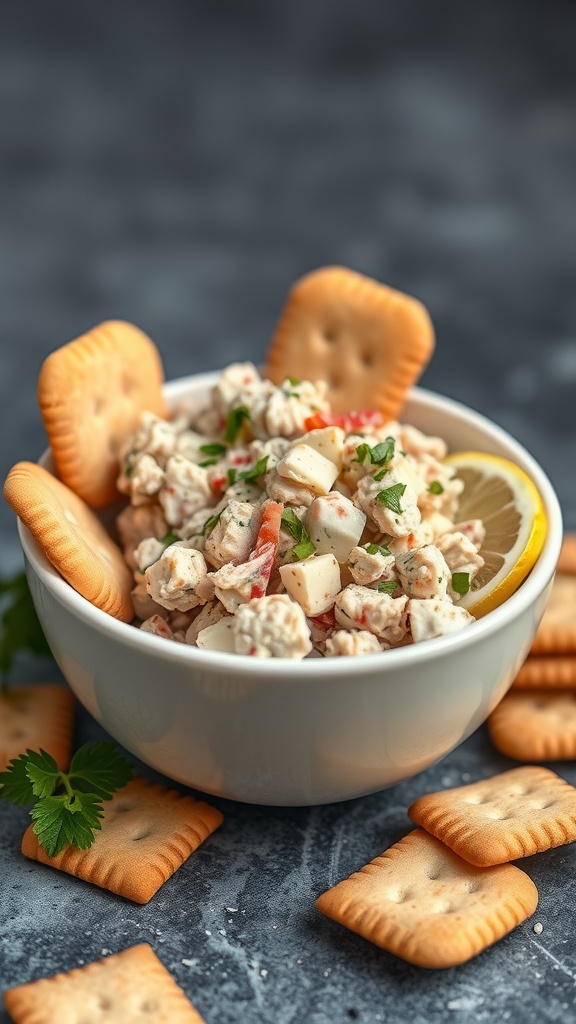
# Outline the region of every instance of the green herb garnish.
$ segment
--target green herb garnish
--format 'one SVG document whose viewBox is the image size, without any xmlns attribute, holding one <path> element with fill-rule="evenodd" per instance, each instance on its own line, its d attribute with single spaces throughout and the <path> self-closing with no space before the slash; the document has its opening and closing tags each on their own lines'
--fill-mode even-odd
<svg viewBox="0 0 576 1024">
<path fill-rule="evenodd" d="M 45 637 L 33 604 L 25 573 L 21 572 L 8 580 L 0 580 L 0 605 L 3 609 L 0 630 L 0 684 L 4 684 L 12 666 L 16 652 L 24 650 L 43 657 L 51 657 L 51 651 Z"/>
<path fill-rule="evenodd" d="M 251 469 L 239 472 L 238 477 L 246 482 L 251 482 L 255 480 L 266 472 L 269 455 L 265 455 L 259 460 L 256 463 Z"/>
<path fill-rule="evenodd" d="M 384 505 L 393 512 L 399 514 L 403 514 L 403 510 L 400 505 L 400 500 L 406 489 L 406 484 L 401 483 L 397 483 L 379 492 L 376 496 L 376 502 Z"/>
<path fill-rule="evenodd" d="M 205 468 L 211 466 L 216 465 L 218 460 L 216 458 L 212 458 L 203 461 L 198 464 L 201 468 Z"/>
<path fill-rule="evenodd" d="M 226 446 L 219 443 L 208 443 L 210 444 L 200 445 L 199 451 L 203 454 L 210 456 L 217 456 L 224 455 L 227 450 Z"/>
<path fill-rule="evenodd" d="M 288 376 L 286 379 L 290 382 L 291 386 L 295 387 L 301 383 L 301 380 L 292 376 Z"/>
<path fill-rule="evenodd" d="M 382 442 L 371 448 L 367 443 L 360 444 L 356 449 L 358 460 L 362 463 L 368 459 L 374 465 L 386 466 L 390 462 L 394 455 L 395 445 L 395 441 L 393 437 L 389 436 Z"/>
<path fill-rule="evenodd" d="M 398 585 L 397 581 L 391 580 L 393 581 L 385 581 L 377 583 L 377 590 L 391 595 Z"/>
<path fill-rule="evenodd" d="M 428 487 L 428 491 L 435 495 L 443 494 L 444 489 L 443 485 L 437 480 L 433 480 Z"/>
<path fill-rule="evenodd" d="M 210 532 L 215 526 L 218 522 L 224 510 L 224 508 L 217 513 L 207 519 L 204 524 L 202 528 L 202 533 L 205 534 Z"/>
<path fill-rule="evenodd" d="M 160 537 L 160 543 L 167 545 L 167 546 L 177 542 L 180 538 L 176 534 L 169 530 L 161 539 Z"/>
<path fill-rule="evenodd" d="M 236 481 L 237 476 L 237 472 L 236 468 L 232 467 L 227 470 L 227 478 L 228 486 L 232 486 Z"/>
<path fill-rule="evenodd" d="M 227 417 L 224 438 L 229 443 L 233 443 L 236 439 L 241 428 L 243 421 L 250 418 L 250 412 L 246 406 L 240 406 L 230 410 Z"/>
<path fill-rule="evenodd" d="M 94 841 L 94 832 L 101 829 L 100 820 L 103 816 L 102 802 L 111 798 L 112 794 L 127 783 L 132 775 L 132 768 L 111 742 L 99 742 L 81 746 L 72 759 L 68 772 L 60 771 L 54 759 L 43 750 L 36 752 L 31 750 L 10 761 L 8 769 L 0 773 L 0 797 L 19 805 L 34 804 L 29 814 L 34 822 L 33 831 L 50 857 L 57 855 L 68 842 L 79 849 L 88 849 Z"/>
<path fill-rule="evenodd" d="M 283 514 L 281 520 L 281 528 L 291 535 L 297 542 L 292 549 L 292 555 L 295 560 L 301 560 L 315 554 L 316 548 L 305 528 L 292 509 L 288 508 Z"/>
<path fill-rule="evenodd" d="M 362 546 L 368 553 L 373 555 L 378 554 L 385 556 L 391 555 L 391 551 L 387 546 L 383 545 L 378 545 L 374 543 L 367 543 Z"/>
<path fill-rule="evenodd" d="M 452 574 L 452 589 L 457 593 L 463 596 L 470 590 L 470 574 L 465 572 L 456 572 Z"/>
</svg>

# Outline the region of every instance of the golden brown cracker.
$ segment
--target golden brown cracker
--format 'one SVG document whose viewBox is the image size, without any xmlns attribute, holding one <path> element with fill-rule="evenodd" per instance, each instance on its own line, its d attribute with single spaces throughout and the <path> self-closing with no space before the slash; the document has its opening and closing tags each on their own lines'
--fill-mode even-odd
<svg viewBox="0 0 576 1024">
<path fill-rule="evenodd" d="M 160 416 L 167 415 L 162 390 L 164 375 L 158 350 L 150 338 L 132 324 L 119 321 L 109 321 L 99 324 L 87 333 L 52 352 L 43 363 L 38 380 L 38 400 L 58 476 L 92 507 L 103 507 L 119 497 L 116 485 L 119 469 L 118 453 L 127 437 L 138 428 L 141 413 L 148 410 Z"/>
<path fill-rule="evenodd" d="M 290 291 L 267 355 L 265 374 L 277 384 L 293 374 L 313 380 L 320 379 L 328 382 L 328 397 L 335 412 L 374 409 L 379 410 L 385 420 L 394 419 L 402 408 L 408 390 L 417 379 L 431 356 L 434 348 L 434 332 L 427 310 L 418 300 L 344 267 L 325 267 L 310 273 L 296 282 Z"/>
<path fill-rule="evenodd" d="M 499 751 L 509 757 L 522 761 L 539 761 L 571 760 L 576 758 L 576 691 L 553 692 L 549 690 L 532 690 L 521 692 L 509 692 L 488 718 L 488 729 L 492 741 Z"/>
<path fill-rule="evenodd" d="M 75 590 L 98 608 L 124 621 L 131 621 L 134 616 L 131 597 L 133 580 L 121 552 L 88 505 L 65 485 L 40 466 L 33 463 L 21 462 L 11 469 L 4 485 L 4 495 L 12 508 L 30 532 L 50 562 Z"/>
<path fill-rule="evenodd" d="M 479 866 L 497 865 L 571 842 L 576 838 L 576 789 L 548 768 L 531 765 L 516 768 L 470 784 L 424 795 L 416 800 L 408 810 L 409 817 L 470 863 Z"/>
<path fill-rule="evenodd" d="M 136 778 L 120 789 L 103 806 L 102 830 L 96 832 L 93 845 L 88 850 L 79 850 L 69 845 L 53 858 L 40 846 L 31 826 L 25 832 L 22 843 L 22 851 L 24 855 L 109 890 L 137 903 L 147 903 L 198 846 L 221 824 L 223 817 L 220 811 L 203 802 L 142 778 Z"/>
<path fill-rule="evenodd" d="M 553 582 L 548 603 L 534 639 L 531 649 L 531 654 L 576 654 L 576 575 L 565 573 L 557 573 Z"/>
<path fill-rule="evenodd" d="M 140 1024 L 145 1021 L 161 1024 L 204 1024 L 204 1019 L 195 1009 L 149 945 L 143 943 L 82 967 L 14 987 L 4 993 L 4 1002 L 15 1024 Z"/>
<path fill-rule="evenodd" d="M 67 687 L 57 684 L 19 686 L 0 693 L 0 771 L 5 770 L 11 760 L 17 758 L 29 749 L 36 751 L 43 749 L 52 755 L 60 770 L 68 769 L 71 753 L 73 731 L 74 697 Z"/>
<path fill-rule="evenodd" d="M 564 535 L 563 542 L 556 571 L 560 573 L 576 575 L 576 533 L 571 532 Z"/>
<path fill-rule="evenodd" d="M 511 865 L 483 868 L 473 867 L 424 830 L 417 828 L 363 868 L 320 896 L 315 905 L 321 912 L 377 945 L 417 966 L 429 968 L 445 968 L 465 962 L 511 931 L 536 909 L 538 897 L 535 885 L 523 871 Z"/>
<path fill-rule="evenodd" d="M 519 690 L 543 689 L 558 690 L 571 689 L 576 690 L 576 655 L 549 655 L 534 655 L 527 658 L 514 680 L 512 686 L 512 691 Z"/>
</svg>

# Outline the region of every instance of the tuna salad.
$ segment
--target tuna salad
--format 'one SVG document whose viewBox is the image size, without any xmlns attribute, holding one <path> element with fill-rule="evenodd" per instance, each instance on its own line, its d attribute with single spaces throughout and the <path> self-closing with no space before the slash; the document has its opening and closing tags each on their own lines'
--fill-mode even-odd
<svg viewBox="0 0 576 1024">
<path fill-rule="evenodd" d="M 443 460 L 448 450 L 444 441 L 398 421 L 383 422 L 377 412 L 331 414 L 324 383 L 287 378 L 280 387 L 262 378 L 251 363 L 228 366 L 214 385 L 209 405 L 197 412 L 177 412 L 169 422 L 147 412 L 123 449 L 118 487 L 130 499 L 117 519 L 119 537 L 135 581 L 132 595 L 138 628 L 186 645 L 262 658 L 334 657 L 371 654 L 431 639 L 466 626 L 474 617 L 458 604 L 484 562 L 479 552 L 486 532 L 480 519 L 456 522 L 462 482 Z"/>
</svg>

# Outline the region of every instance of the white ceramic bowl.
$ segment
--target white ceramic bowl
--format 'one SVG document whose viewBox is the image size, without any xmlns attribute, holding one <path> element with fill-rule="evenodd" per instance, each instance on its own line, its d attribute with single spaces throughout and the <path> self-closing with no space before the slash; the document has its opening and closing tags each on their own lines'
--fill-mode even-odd
<svg viewBox="0 0 576 1024">
<path fill-rule="evenodd" d="M 310 805 L 344 800 L 374 792 L 416 774 L 442 758 L 481 725 L 506 692 L 527 653 L 545 606 L 562 542 L 561 510 L 549 480 L 525 449 L 499 427 L 464 406 L 421 389 L 414 389 L 400 419 L 446 439 L 451 449 L 479 449 L 512 459 L 532 477 L 542 495 L 548 520 L 548 534 L 542 554 L 528 579 L 507 602 L 464 630 L 417 645 L 359 658 L 313 659 L 295 662 L 287 659 L 262 660 L 192 648 L 158 638 L 108 616 L 76 593 L 49 564 L 26 529 L 19 524 L 29 583 L 37 612 L 56 660 L 75 695 L 111 736 L 152 768 L 195 789 L 236 800 L 271 805 Z M 170 403 L 205 399 L 216 373 L 174 381 L 165 389 Z"/>
</svg>

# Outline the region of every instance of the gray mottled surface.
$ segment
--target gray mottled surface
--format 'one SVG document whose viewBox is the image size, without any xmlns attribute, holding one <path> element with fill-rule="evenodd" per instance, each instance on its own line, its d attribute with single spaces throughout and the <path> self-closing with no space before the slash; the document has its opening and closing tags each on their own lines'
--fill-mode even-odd
<svg viewBox="0 0 576 1024">
<path fill-rule="evenodd" d="M 157 341 L 169 377 L 263 355 L 287 287 L 296 276 L 322 263 L 342 262 L 419 296 L 430 309 L 438 335 L 438 349 L 422 381 L 481 410 L 511 430 L 541 461 L 558 489 L 568 527 L 576 529 L 575 416 L 576 386 L 576 74 L 573 52 L 576 13 L 573 3 L 326 2 L 141 2 L 84 4 L 34 1 L 4 6 L 0 39 L 0 471 L 21 458 L 36 458 L 45 442 L 34 394 L 38 368 L 49 351 L 107 317 L 132 318 Z M 367 1022 L 519 1022 L 527 1012 L 540 1021 L 562 1022 L 574 1019 L 576 964 L 573 911 L 576 900 L 576 851 L 569 846 L 523 863 L 541 891 L 535 918 L 466 966 L 442 972 L 424 972 L 408 966 L 319 916 L 313 898 L 407 832 L 406 806 L 421 792 L 491 774 L 511 764 L 495 753 L 483 728 L 439 766 L 387 792 L 345 805 L 306 810 L 269 810 L 221 803 L 226 823 L 144 908 L 22 859 L 18 849 L 27 811 L 0 804 L 0 979 L 1 989 L 86 962 L 146 938 L 211 1024 Z M 0 547 L 3 575 L 21 566 L 12 513 L 1 506 Z M 101 737 L 98 727 L 79 709 L 75 742 Z M 52 667 L 21 661 L 16 675 L 22 681 L 52 674 Z M 575 764 L 555 766 L 576 784 Z"/>
</svg>

